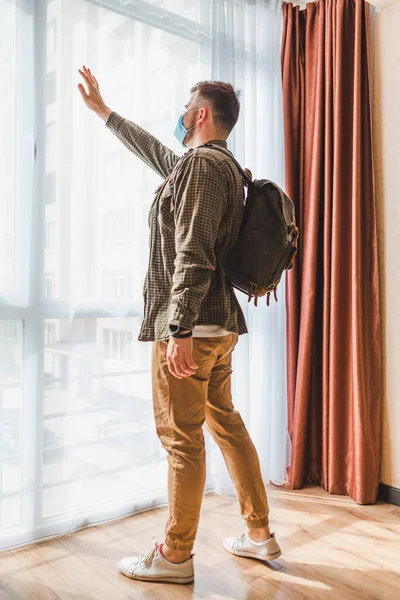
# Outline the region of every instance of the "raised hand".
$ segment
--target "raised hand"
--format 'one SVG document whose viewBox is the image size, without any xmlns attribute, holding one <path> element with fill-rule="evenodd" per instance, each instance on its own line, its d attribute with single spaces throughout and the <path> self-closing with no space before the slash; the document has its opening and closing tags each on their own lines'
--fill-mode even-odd
<svg viewBox="0 0 400 600">
<path fill-rule="evenodd" d="M 87 107 L 92 110 L 101 118 L 106 122 L 111 112 L 102 98 L 97 80 L 88 67 L 83 66 L 82 69 L 78 70 L 84 81 L 86 88 L 82 83 L 78 84 L 78 88 Z"/>
</svg>

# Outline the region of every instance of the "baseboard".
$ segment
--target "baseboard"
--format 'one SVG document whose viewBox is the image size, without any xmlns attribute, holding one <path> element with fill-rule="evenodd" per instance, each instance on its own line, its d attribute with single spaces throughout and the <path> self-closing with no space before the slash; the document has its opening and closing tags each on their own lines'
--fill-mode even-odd
<svg viewBox="0 0 400 600">
<path fill-rule="evenodd" d="M 379 486 L 379 499 L 386 502 L 393 504 L 400 507 L 400 489 L 392 487 L 386 484 L 380 483 Z"/>
</svg>

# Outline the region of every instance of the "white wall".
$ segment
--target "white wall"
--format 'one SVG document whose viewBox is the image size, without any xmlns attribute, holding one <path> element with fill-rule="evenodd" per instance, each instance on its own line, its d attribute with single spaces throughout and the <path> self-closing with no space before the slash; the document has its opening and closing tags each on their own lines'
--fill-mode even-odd
<svg viewBox="0 0 400 600">
<path fill-rule="evenodd" d="M 383 436 L 381 482 L 400 489 L 400 282 L 400 0 L 379 0 L 380 8 L 375 17 L 375 42 L 373 47 L 374 111 L 373 119 L 379 243 L 382 329 L 384 405 L 383 420 Z"/>
</svg>

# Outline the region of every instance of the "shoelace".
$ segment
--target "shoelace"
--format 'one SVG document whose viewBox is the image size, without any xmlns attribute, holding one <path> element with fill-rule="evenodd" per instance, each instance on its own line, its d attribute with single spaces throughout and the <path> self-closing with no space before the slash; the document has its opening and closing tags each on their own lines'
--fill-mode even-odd
<svg viewBox="0 0 400 600">
<path fill-rule="evenodd" d="M 158 542 L 155 536 L 152 537 L 154 543 L 154 547 L 146 554 L 141 554 L 138 556 L 138 560 L 137 564 L 146 565 L 152 562 L 154 557 L 154 555 L 158 547 Z"/>
<path fill-rule="evenodd" d="M 241 542 L 245 541 L 246 537 L 247 539 L 248 533 L 247 531 L 243 531 L 239 536 L 239 538 L 238 538 L 240 542 Z"/>
</svg>

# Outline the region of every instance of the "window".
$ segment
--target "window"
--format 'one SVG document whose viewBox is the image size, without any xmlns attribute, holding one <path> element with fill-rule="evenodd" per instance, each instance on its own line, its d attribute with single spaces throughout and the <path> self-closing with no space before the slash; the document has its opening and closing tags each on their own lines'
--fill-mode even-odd
<svg viewBox="0 0 400 600">
<path fill-rule="evenodd" d="M 104 356 L 105 358 L 119 361 L 130 362 L 132 359 L 132 343 L 133 339 L 132 332 L 128 331 L 109 330 L 105 329 L 103 331 L 103 338 Z"/>
<path fill-rule="evenodd" d="M 106 154 L 104 158 L 104 167 L 103 171 L 104 175 L 104 185 L 105 193 L 113 197 L 112 195 L 117 183 L 123 175 L 122 165 L 125 153 L 124 149 L 122 148 Z"/>
<path fill-rule="evenodd" d="M 128 276 L 113 276 L 113 297 L 116 299 L 130 298 L 132 295 L 132 275 Z"/>
<path fill-rule="evenodd" d="M 100 504 L 110 506 L 116 501 L 131 505 L 132 488 L 139 492 L 144 507 L 150 501 L 163 502 L 166 491 L 160 488 L 160 474 L 167 469 L 154 428 L 151 399 L 150 346 L 137 340 L 143 314 L 142 275 L 148 260 L 147 214 L 160 177 L 130 153 L 86 108 L 75 85 L 81 80 L 75 69 L 88 61 L 100 84 L 104 96 L 121 115 L 132 118 L 177 152 L 182 150 L 173 137 L 173 122 L 186 98 L 190 84 L 204 78 L 201 62 L 203 38 L 200 24 L 194 22 L 190 40 L 179 13 L 173 21 L 164 19 L 164 10 L 154 6 L 149 9 L 149 20 L 144 23 L 136 3 L 109 2 L 95 3 L 84 0 L 56 0 L 40 2 L 41 9 L 36 11 L 36 0 L 0 0 L 0 200 L 0 297 L 0 370 L 2 383 L 0 408 L 1 436 L 0 501 L 0 551 L 7 544 L 32 543 L 37 535 L 60 534 L 69 525 L 71 513 L 90 516 Z M 137 16 L 113 12 L 109 7 L 119 4 Z M 47 33 L 47 49 L 35 44 Z M 38 476 L 31 486 L 32 467 Z M 177 79 L 177 62 L 183 62 Z M 179 42 L 185 43 L 179 54 Z"/>
<path fill-rule="evenodd" d="M 20 341 L 21 337 L 21 329 L 22 331 L 21 321 L 13 320 L 8 320 L 3 322 L 4 324 L 4 336 L 6 340 L 13 341 Z"/>
<path fill-rule="evenodd" d="M 0 407 L 1 427 L 0 462 L 1 460 L 0 493 L 2 513 L 7 515 L 7 523 L 2 522 L 2 529 L 10 529 L 21 526 L 20 506 L 23 489 L 21 477 L 22 461 L 22 451 L 25 445 L 22 434 L 22 426 L 24 419 L 23 393 L 22 340 L 24 333 L 22 320 L 0 320 L 0 340 L 1 398 Z"/>
<path fill-rule="evenodd" d="M 54 19 L 48 23 L 47 30 L 47 56 L 49 56 L 53 54 L 56 50 L 56 20 Z"/>
<path fill-rule="evenodd" d="M 195 21 L 199 21 L 201 17 L 201 3 L 197 0 L 147 0 L 148 2 L 161 8 L 166 9 L 170 11 L 178 14 L 188 19 Z"/>
<path fill-rule="evenodd" d="M 6 213 L 5 215 L 7 220 L 12 221 L 14 216 L 14 206 L 12 197 L 9 193 L 5 201 L 5 209 Z"/>
<path fill-rule="evenodd" d="M 134 222 L 135 210 L 131 207 L 121 209 L 104 213 L 103 218 L 103 223 L 104 241 L 105 245 L 116 244 L 124 244 L 133 242 Z"/>
<path fill-rule="evenodd" d="M 5 258 L 11 260 L 12 260 L 14 252 L 14 247 L 13 234 L 11 233 L 6 233 L 4 237 L 4 250 Z"/>
<path fill-rule="evenodd" d="M 0 81 L 2 85 L 1 87 L 6 90 L 12 90 L 14 83 L 14 77 L 12 60 L 12 56 L 4 56 L 5 61 L 1 63 L 4 65 L 0 73 Z"/>
<path fill-rule="evenodd" d="M 129 50 L 129 38 L 134 36 L 134 21 L 126 20 L 111 31 L 107 36 L 104 42 L 106 51 L 105 54 L 105 67 L 108 69 L 113 68 L 116 64 L 125 62 L 129 57 L 128 48 Z"/>
<path fill-rule="evenodd" d="M 1 376 L 0 429 L 0 550 L 70 530 L 71 523 L 90 522 L 97 513 L 108 519 L 135 509 L 165 503 L 167 490 L 163 488 L 167 465 L 154 429 L 150 373 L 151 345 L 137 342 L 143 308 L 142 284 L 148 261 L 148 211 L 161 178 L 125 148 L 86 108 L 75 85 L 80 79 L 75 68 L 88 62 L 98 80 L 106 102 L 122 115 L 132 119 L 181 156 L 183 152 L 172 131 L 193 83 L 211 77 L 211 54 L 224 74 L 235 73 L 259 98 L 258 106 L 269 114 L 272 105 L 264 90 L 269 87 L 269 61 L 254 43 L 254 52 L 246 52 L 255 38 L 242 16 L 253 1 L 219 2 L 220 12 L 239 29 L 238 50 L 234 52 L 235 36 L 212 40 L 210 3 L 198 0 L 95 0 L 47 0 L 29 0 L 0 0 L 0 262 L 3 274 L 0 278 L 0 372 Z M 243 136 L 240 151 L 254 153 L 253 135 Z M 253 123 L 267 120 L 258 107 L 256 118 L 239 131 L 253 131 Z M 247 78 L 247 61 L 261 79 Z M 266 155 L 261 144 L 258 162 L 264 165 Z M 41 45 L 47 30 L 47 52 Z M 273 19 L 262 18 L 266 28 Z M 250 101 L 244 110 L 255 111 Z"/>
<path fill-rule="evenodd" d="M 54 274 L 52 274 L 46 273 L 44 277 L 45 287 L 45 293 L 44 291 L 45 298 L 54 298 L 55 294 L 54 281 Z"/>
<path fill-rule="evenodd" d="M 45 249 L 48 250 L 54 250 L 55 248 L 55 223 L 53 222 L 48 222 L 45 226 Z"/>
<path fill-rule="evenodd" d="M 13 273 L 11 272 L 7 272 L 5 273 L 4 274 L 4 286 L 7 290 L 7 288 L 12 288 L 14 281 Z"/>
<path fill-rule="evenodd" d="M 45 203 L 47 204 L 51 204 L 55 203 L 56 199 L 56 174 L 53 172 L 46 174 L 46 180 Z"/>
<path fill-rule="evenodd" d="M 55 122 L 52 122 L 47 125 L 46 134 L 46 150 L 47 154 L 55 153 L 56 149 L 56 126 Z"/>
<path fill-rule="evenodd" d="M 46 346 L 53 345 L 55 342 L 56 329 L 56 325 L 53 323 L 46 322 L 48 323 L 45 323 L 45 344 Z"/>
<path fill-rule="evenodd" d="M 51 104 L 55 102 L 56 100 L 56 72 L 57 71 L 53 70 L 47 73 L 47 104 Z"/>
</svg>

